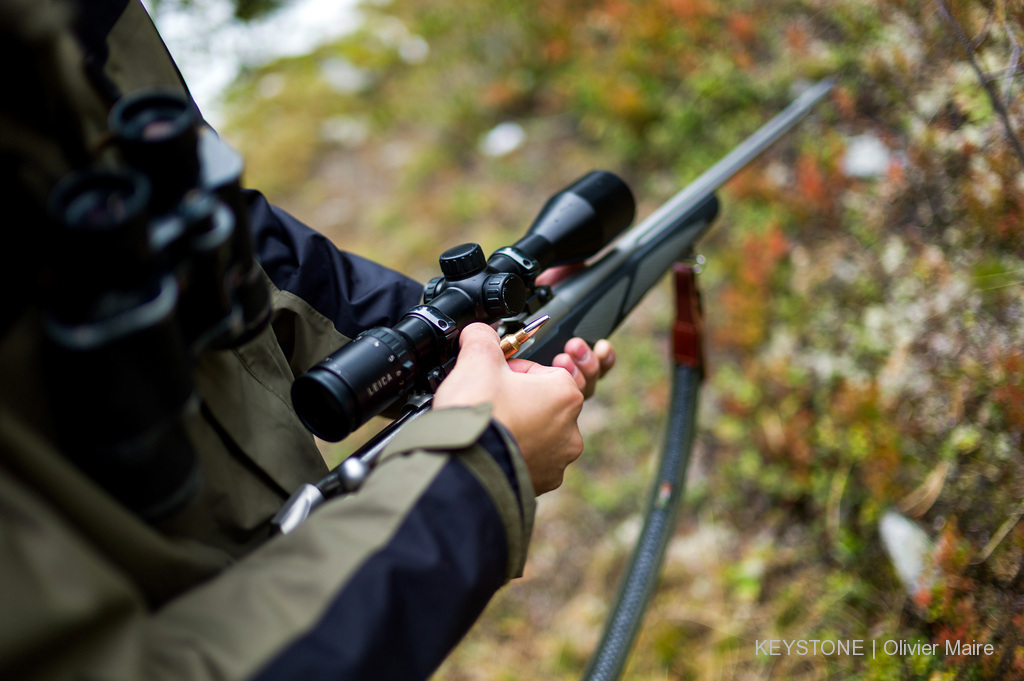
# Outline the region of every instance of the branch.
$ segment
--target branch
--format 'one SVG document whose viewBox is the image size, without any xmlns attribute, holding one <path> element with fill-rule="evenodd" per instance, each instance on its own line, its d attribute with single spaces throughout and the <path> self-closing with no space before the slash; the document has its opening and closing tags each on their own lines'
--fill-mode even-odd
<svg viewBox="0 0 1024 681">
<path fill-rule="evenodd" d="M 1003 25 L 1013 46 L 1010 63 L 1006 70 L 1006 74 L 1004 80 L 1003 93 L 1004 103 L 1009 105 L 1011 91 L 1013 83 L 1013 76 L 1020 64 L 1021 48 L 1010 28 L 1004 20 Z"/>
<path fill-rule="evenodd" d="M 947 7 L 945 0 L 937 0 L 937 4 L 941 13 L 952 28 L 966 55 L 971 66 L 976 73 L 979 81 L 985 89 L 994 108 L 1002 120 L 1008 138 L 1023 169 L 1024 167 L 1024 147 L 1014 131 L 1005 106 L 992 84 L 986 77 L 976 60 L 971 41 L 968 39 L 959 23 L 954 19 Z"/>
<path fill-rule="evenodd" d="M 1018 65 L 1016 66 L 1011 66 L 986 73 L 984 78 L 988 81 L 992 81 L 1000 79 L 1013 78 L 1020 74 L 1024 74 L 1024 67 Z"/>
</svg>

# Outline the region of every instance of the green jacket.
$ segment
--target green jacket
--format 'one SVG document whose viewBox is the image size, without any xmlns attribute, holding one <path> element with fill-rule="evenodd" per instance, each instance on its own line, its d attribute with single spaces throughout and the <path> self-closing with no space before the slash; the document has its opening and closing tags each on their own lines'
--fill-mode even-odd
<svg viewBox="0 0 1024 681">
<path fill-rule="evenodd" d="M 388 270 L 344 253 L 253 192 L 247 195 L 254 237 L 273 302 L 272 324 L 256 338 L 238 349 L 203 353 L 193 372 L 201 407 L 190 412 L 185 425 L 199 459 L 204 485 L 185 508 L 158 523 L 146 523 L 118 503 L 69 461 L 56 440 L 51 396 L 43 387 L 42 331 L 34 277 L 46 247 L 33 218 L 5 223 L 4 232 L 30 256 L 4 273 L 6 290 L 25 292 L 5 307 L 0 350 L 0 679 L 425 679 L 471 625 L 495 590 L 522 571 L 534 514 L 532 484 L 515 442 L 491 420 L 488 407 L 434 411 L 410 425 L 390 446 L 383 463 L 358 493 L 326 504 L 292 535 L 270 538 L 268 520 L 293 490 L 327 472 L 313 439 L 295 416 L 288 397 L 292 379 L 364 327 L 391 322 L 414 301 L 419 286 Z M 96 156 L 106 113 L 117 93 L 153 85 L 183 89 L 178 73 L 143 8 L 134 0 L 85 0 L 69 5 L 50 0 L 0 0 L 0 37 L 26 64 L 7 86 L 22 87 L 23 100 L 0 107 L 5 196 L 31 217 L 57 178 Z M 81 9 L 77 21 L 61 9 Z"/>
</svg>

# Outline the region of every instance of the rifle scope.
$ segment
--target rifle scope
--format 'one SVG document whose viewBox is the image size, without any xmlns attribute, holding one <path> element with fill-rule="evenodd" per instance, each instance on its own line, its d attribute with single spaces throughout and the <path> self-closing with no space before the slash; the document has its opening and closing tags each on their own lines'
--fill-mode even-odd
<svg viewBox="0 0 1024 681">
<path fill-rule="evenodd" d="M 439 258 L 442 275 L 426 283 L 422 304 L 409 310 L 393 327 L 374 327 L 327 356 L 295 381 L 291 391 L 292 403 L 302 423 L 314 434 L 327 441 L 339 441 L 405 394 L 414 391 L 433 392 L 454 362 L 461 330 L 472 322 L 493 323 L 532 312 L 550 296 L 548 288 L 536 286 L 536 276 L 549 267 L 580 262 L 599 251 L 631 223 L 635 214 L 635 202 L 629 187 L 613 173 L 594 170 L 548 199 L 526 234 L 511 246 L 500 248 L 486 260 L 479 244 L 469 243 L 446 250 Z"/>
</svg>

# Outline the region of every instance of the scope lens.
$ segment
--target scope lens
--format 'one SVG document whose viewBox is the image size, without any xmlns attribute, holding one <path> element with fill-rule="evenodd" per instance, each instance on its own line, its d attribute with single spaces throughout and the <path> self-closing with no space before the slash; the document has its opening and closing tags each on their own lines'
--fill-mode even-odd
<svg viewBox="0 0 1024 681">
<path fill-rule="evenodd" d="M 596 253 L 613 239 L 632 222 L 635 214 L 635 201 L 629 187 L 619 178 L 608 171 L 592 171 L 550 198 L 545 204 L 524 238 L 517 242 L 515 247 L 540 261 L 543 267 L 568 264 L 579 262 Z"/>
</svg>

